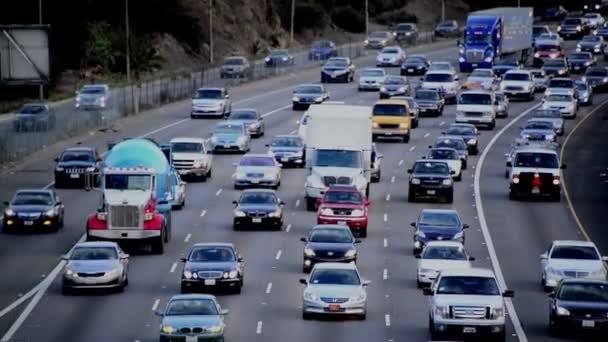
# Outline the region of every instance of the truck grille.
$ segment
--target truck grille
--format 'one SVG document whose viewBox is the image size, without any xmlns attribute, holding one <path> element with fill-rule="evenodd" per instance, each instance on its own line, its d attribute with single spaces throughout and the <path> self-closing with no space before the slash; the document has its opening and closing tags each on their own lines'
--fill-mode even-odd
<svg viewBox="0 0 608 342">
<path fill-rule="evenodd" d="M 192 169 L 194 164 L 194 160 L 177 160 L 173 159 L 173 165 L 175 169 Z"/>
<path fill-rule="evenodd" d="M 223 271 L 199 271 L 198 273 L 198 277 L 204 279 L 218 279 L 222 277 L 223 273 Z"/>
<path fill-rule="evenodd" d="M 247 173 L 246 176 L 250 178 L 262 178 L 264 177 L 264 173 Z"/>
<path fill-rule="evenodd" d="M 483 113 L 479 112 L 464 112 L 465 116 L 472 117 L 479 117 L 483 116 Z"/>
<path fill-rule="evenodd" d="M 589 274 L 589 272 L 565 271 L 564 274 L 566 277 L 579 278 L 584 278 L 588 276 Z"/>
<path fill-rule="evenodd" d="M 399 124 L 379 124 L 379 127 L 385 129 L 395 129 L 399 128 Z"/>
<path fill-rule="evenodd" d="M 483 60 L 483 52 L 481 51 L 467 51 L 466 53 L 467 61 L 470 63 L 481 63 Z"/>
<path fill-rule="evenodd" d="M 71 174 L 81 174 L 85 172 L 85 169 L 83 168 L 68 168 L 70 169 L 66 169 L 66 173 Z"/>
<path fill-rule="evenodd" d="M 455 306 L 451 308 L 453 318 L 458 319 L 484 319 L 490 315 L 488 315 L 489 309 L 484 307 L 473 307 Z"/>
<path fill-rule="evenodd" d="M 338 184 L 339 185 L 350 185 L 352 181 L 351 177 L 342 176 L 338 177 L 334 176 L 324 176 L 323 179 L 324 184 L 328 187 L 332 185 Z"/>
<path fill-rule="evenodd" d="M 110 221 L 110 228 L 140 228 L 140 212 L 139 207 L 135 206 L 122 206 L 111 206 L 109 211 Z"/>
<path fill-rule="evenodd" d="M 519 86 L 506 86 L 505 89 L 507 91 L 523 91 L 523 87 Z"/>
</svg>

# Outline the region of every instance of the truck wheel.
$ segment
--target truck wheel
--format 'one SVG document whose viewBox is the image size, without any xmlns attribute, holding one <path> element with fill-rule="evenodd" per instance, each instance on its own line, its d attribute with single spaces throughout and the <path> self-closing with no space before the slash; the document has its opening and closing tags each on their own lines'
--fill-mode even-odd
<svg viewBox="0 0 608 342">
<path fill-rule="evenodd" d="M 367 199 L 371 198 L 369 197 L 370 193 L 370 184 L 368 183 L 366 187 L 366 189 L 365 194 Z"/>
<path fill-rule="evenodd" d="M 316 201 L 314 198 L 306 197 L 306 210 L 309 211 L 315 211 L 316 209 Z"/>
<path fill-rule="evenodd" d="M 412 120 L 412 128 L 417 128 L 419 124 L 419 121 L 417 120 Z"/>
<path fill-rule="evenodd" d="M 414 191 L 410 190 L 408 192 L 408 202 L 416 202 L 416 199 Z"/>
<path fill-rule="evenodd" d="M 438 331 L 434 328 L 434 324 L 431 318 L 429 316 L 429 332 L 431 336 L 431 340 L 442 340 L 442 337 Z"/>
<path fill-rule="evenodd" d="M 367 236 L 367 226 L 361 228 L 359 233 L 359 237 L 364 238 L 368 237 Z"/>
<path fill-rule="evenodd" d="M 497 334 L 493 340 L 498 342 L 502 342 L 506 341 L 506 333 L 503 327 L 503 331 L 501 333 Z"/>
<path fill-rule="evenodd" d="M 164 241 L 165 239 L 164 234 L 164 230 L 162 234 L 161 232 L 161 236 L 155 239 L 152 243 L 152 252 L 155 254 L 163 254 L 164 252 Z"/>
<path fill-rule="evenodd" d="M 561 200 L 561 194 L 558 190 L 558 192 L 555 192 L 551 194 L 551 200 L 554 202 L 560 202 Z"/>
<path fill-rule="evenodd" d="M 410 135 L 409 134 L 403 137 L 403 143 L 408 143 L 410 139 Z"/>
<path fill-rule="evenodd" d="M 451 189 L 449 193 L 446 196 L 446 202 L 449 203 L 453 203 L 453 189 Z"/>
<path fill-rule="evenodd" d="M 514 191 L 509 191 L 509 200 L 516 200 L 516 195 Z"/>
<path fill-rule="evenodd" d="M 493 121 L 488 125 L 488 127 L 490 130 L 494 130 L 496 124 L 495 120 L 491 120 Z"/>
<path fill-rule="evenodd" d="M 462 170 L 461 172 L 458 176 L 454 177 L 454 180 L 457 181 L 461 181 L 462 179 Z"/>
</svg>

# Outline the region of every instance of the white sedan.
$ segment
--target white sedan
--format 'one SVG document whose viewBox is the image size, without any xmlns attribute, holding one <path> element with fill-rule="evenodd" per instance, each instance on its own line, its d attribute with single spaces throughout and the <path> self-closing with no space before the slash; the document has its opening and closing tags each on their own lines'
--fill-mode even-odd
<svg viewBox="0 0 608 342">
<path fill-rule="evenodd" d="M 569 118 L 575 118 L 577 113 L 578 107 L 578 102 L 576 98 L 568 91 L 559 91 L 561 92 L 554 91 L 545 97 L 542 102 L 542 109 L 550 109 L 559 110 L 562 117 Z"/>
<path fill-rule="evenodd" d="M 419 288 L 431 284 L 436 278 L 440 271 L 448 269 L 452 269 L 471 268 L 471 261 L 475 261 L 473 257 L 468 256 L 462 243 L 455 241 L 432 241 L 427 243 L 422 252 L 416 257 L 419 258 L 417 273 L 417 283 Z"/>
<path fill-rule="evenodd" d="M 463 160 L 455 149 L 451 148 L 431 148 L 428 152 L 424 159 L 431 159 L 437 161 L 442 161 L 447 163 L 450 169 L 453 173 L 453 179 L 456 181 L 460 181 L 462 178 L 462 168 Z"/>
<path fill-rule="evenodd" d="M 234 184 L 235 189 L 242 189 L 246 187 L 270 187 L 276 189 L 281 185 L 281 164 L 276 161 L 274 157 L 266 154 L 245 154 L 238 163 L 235 163 L 236 169 L 234 176 L 235 181 Z"/>
<path fill-rule="evenodd" d="M 376 59 L 376 67 L 382 67 L 386 66 L 389 67 L 399 67 L 405 59 L 406 54 L 401 47 L 397 46 L 388 46 L 383 49 L 378 55 Z"/>
</svg>

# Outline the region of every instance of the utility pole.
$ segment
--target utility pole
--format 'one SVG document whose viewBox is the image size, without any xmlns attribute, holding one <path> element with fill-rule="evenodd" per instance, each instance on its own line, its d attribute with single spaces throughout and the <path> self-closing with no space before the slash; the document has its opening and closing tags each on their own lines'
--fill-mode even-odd
<svg viewBox="0 0 608 342">
<path fill-rule="evenodd" d="M 39 0 L 38 3 L 39 11 L 38 15 L 39 19 L 39 23 L 41 26 L 43 22 L 42 15 L 42 0 Z M 41 84 L 39 86 L 39 97 L 40 101 L 44 100 L 44 86 L 45 85 Z"/>
<path fill-rule="evenodd" d="M 125 13 L 126 35 L 126 67 L 127 81 L 129 85 L 131 83 L 130 66 L 130 38 L 129 17 L 129 0 L 125 0 Z"/>
<path fill-rule="evenodd" d="M 445 1 L 447 0 L 442 0 L 441 5 L 441 23 L 445 22 Z"/>
<path fill-rule="evenodd" d="M 290 33 L 290 45 L 293 43 L 294 29 L 295 8 L 295 0 L 292 0 L 291 5 L 291 14 Z"/>
<path fill-rule="evenodd" d="M 209 54 L 210 63 L 214 63 L 214 55 L 213 28 L 213 0 L 209 0 L 209 36 L 210 34 L 209 43 L 209 50 L 210 56 Z"/>
<path fill-rule="evenodd" d="M 365 0 L 365 28 L 366 38 L 369 34 L 369 27 L 368 29 L 369 23 L 369 9 L 368 4 L 369 0 Z"/>
</svg>

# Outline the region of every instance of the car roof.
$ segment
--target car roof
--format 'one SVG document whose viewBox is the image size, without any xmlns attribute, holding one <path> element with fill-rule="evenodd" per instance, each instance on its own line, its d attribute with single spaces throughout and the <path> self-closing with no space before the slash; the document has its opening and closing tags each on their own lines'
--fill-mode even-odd
<svg viewBox="0 0 608 342">
<path fill-rule="evenodd" d="M 474 268 L 468 268 L 464 269 L 460 268 L 456 269 L 447 269 L 441 271 L 441 277 L 448 276 L 467 276 L 488 277 L 495 278 L 495 275 L 493 271 L 489 269 L 473 267 Z"/>
<path fill-rule="evenodd" d="M 196 137 L 175 137 L 177 138 L 172 138 L 170 141 L 170 143 L 192 142 L 199 142 L 201 143 L 205 141 L 205 139 L 204 138 Z"/>
<path fill-rule="evenodd" d="M 212 90 L 219 91 L 223 91 L 226 89 L 222 87 L 200 87 L 202 88 L 198 88 L 197 91 L 205 91 Z"/>
<path fill-rule="evenodd" d="M 494 94 L 490 91 L 479 89 L 472 89 L 474 90 L 469 90 L 463 91 L 459 94 L 482 94 L 490 95 Z"/>
<path fill-rule="evenodd" d="M 84 241 L 78 243 L 74 245 L 73 249 L 79 247 L 112 247 L 117 248 L 118 246 L 119 245 L 115 242 L 109 241 Z"/>
<path fill-rule="evenodd" d="M 464 248 L 464 246 L 461 242 L 455 241 L 442 241 L 434 240 L 436 241 L 431 241 L 427 242 L 425 248 L 432 247 L 460 247 Z"/>
<path fill-rule="evenodd" d="M 233 243 L 223 242 L 207 242 L 203 243 L 195 243 L 192 247 L 192 249 L 199 247 L 227 247 L 234 248 L 234 244 Z"/>
<path fill-rule="evenodd" d="M 246 189 L 241 192 L 241 194 L 250 193 L 267 193 L 277 195 L 276 191 L 272 189 L 252 188 L 254 189 Z"/>
<path fill-rule="evenodd" d="M 559 246 L 571 246 L 592 247 L 596 247 L 596 246 L 593 242 L 589 241 L 581 240 L 554 240 L 552 245 Z"/>
<path fill-rule="evenodd" d="M 52 194 L 53 192 L 53 190 L 45 189 L 20 189 L 16 191 L 16 194 L 28 192 L 39 193 L 43 193 Z"/>
<path fill-rule="evenodd" d="M 448 214 L 454 214 L 459 216 L 457 210 L 453 209 L 443 209 L 427 208 L 423 208 L 425 209 L 421 209 L 420 213 L 429 213 Z"/>
<path fill-rule="evenodd" d="M 319 224 L 312 227 L 312 230 L 321 229 L 329 229 L 346 230 L 350 230 L 350 228 L 349 227 L 345 225 L 335 224 Z"/>
<path fill-rule="evenodd" d="M 314 269 L 350 269 L 357 270 L 357 268 L 355 264 L 347 263 L 342 263 L 329 262 L 325 263 L 319 263 L 315 264 Z"/>
<path fill-rule="evenodd" d="M 206 294 L 178 294 L 172 296 L 169 301 L 175 300 L 194 299 L 203 299 L 216 301 L 216 297 L 214 295 Z"/>
<path fill-rule="evenodd" d="M 80 146 L 78 147 L 70 147 L 65 149 L 64 152 L 70 151 L 79 152 L 79 151 L 86 152 L 91 152 L 95 151 L 95 148 L 93 147 L 84 146 Z"/>
<path fill-rule="evenodd" d="M 405 105 L 407 104 L 407 100 L 403 99 L 404 100 L 398 99 L 394 99 L 390 98 L 392 99 L 385 99 L 376 101 L 375 105 L 379 105 L 377 104 L 384 105 Z"/>
<path fill-rule="evenodd" d="M 269 158 L 273 159 L 273 157 L 271 155 L 263 153 L 246 153 L 240 158 L 249 157 L 254 157 L 259 158 L 263 157 L 265 158 Z"/>
<path fill-rule="evenodd" d="M 454 71 L 452 70 L 428 70 L 425 75 L 436 74 L 448 74 L 453 75 L 454 73 Z"/>
</svg>

